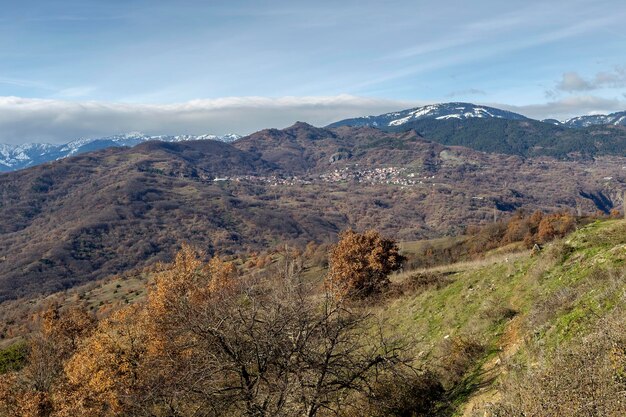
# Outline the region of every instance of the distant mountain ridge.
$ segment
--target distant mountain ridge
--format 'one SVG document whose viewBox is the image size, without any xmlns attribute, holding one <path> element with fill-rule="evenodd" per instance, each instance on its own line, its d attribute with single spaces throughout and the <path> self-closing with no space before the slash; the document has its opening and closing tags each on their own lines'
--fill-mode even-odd
<svg viewBox="0 0 626 417">
<path fill-rule="evenodd" d="M 492 221 L 494 206 L 498 211 L 580 209 L 583 213 L 606 212 L 619 205 L 626 180 L 625 157 L 599 155 L 597 159 L 573 158 L 567 161 L 517 156 L 523 148 L 503 147 L 510 154 L 478 152 L 464 147 L 443 145 L 412 130 L 387 132 L 372 127 L 323 129 L 301 122 L 284 129 L 266 129 L 229 144 L 212 140 L 181 141 L 177 143 L 151 141 L 132 147 L 112 147 L 0 175 L 0 301 L 30 294 L 57 291 L 82 283 L 169 260 L 183 241 L 212 253 L 227 255 L 271 248 L 279 241 L 304 246 L 308 241 L 330 242 L 341 229 L 352 228 L 357 230 L 380 229 L 383 234 L 407 241 L 456 233 L 465 225 Z M 545 147 L 551 143 L 537 140 L 543 131 L 532 132 L 539 122 L 507 121 L 529 125 L 517 134 L 513 125 L 501 125 L 504 135 L 530 138 L 526 143 Z M 586 129 L 570 129 L 542 124 L 561 132 L 580 135 L 581 144 L 564 139 L 567 149 L 592 148 Z M 469 122 L 487 122 L 491 119 L 440 120 L 445 126 L 483 132 L 486 127 Z M 611 126 L 609 130 L 626 131 L 623 127 Z"/>
<path fill-rule="evenodd" d="M 373 116 L 346 119 L 330 124 L 325 128 L 354 127 L 368 127 L 390 132 L 407 132 L 412 130 L 426 139 L 446 145 L 461 145 L 480 151 L 529 156 L 543 155 L 563 158 L 604 154 L 622 155 L 626 148 L 626 111 L 603 115 L 578 116 L 564 121 L 553 119 L 536 120 L 517 113 L 492 107 L 460 102 L 434 104 Z M 0 144 L 0 172 L 13 171 L 87 152 L 113 147 L 132 147 L 148 141 L 177 142 L 200 140 L 216 140 L 229 143 L 239 140 L 243 136 L 228 134 L 223 136 L 211 135 L 146 135 L 134 132 L 128 134 L 77 140 L 60 145 L 33 143 L 18 145 Z"/>
<path fill-rule="evenodd" d="M 404 132 L 413 131 L 424 138 L 447 146 L 462 146 L 484 152 L 516 155 L 524 157 L 548 156 L 563 159 L 593 158 L 598 155 L 624 155 L 626 151 L 626 127 L 622 123 L 626 123 L 626 112 L 613 114 L 608 116 L 584 116 L 564 122 L 552 119 L 540 121 L 515 113 L 486 106 L 481 106 L 468 103 L 442 103 L 373 116 L 342 120 L 331 124 L 327 128 L 346 127 L 362 127 L 366 126 L 389 132 Z"/>
<path fill-rule="evenodd" d="M 370 116 L 348 119 L 333 123 L 327 127 L 351 126 L 356 127 L 368 126 L 381 128 L 402 126 L 414 121 L 427 119 L 442 120 L 464 120 L 477 118 L 484 119 L 494 118 L 498 119 L 517 120 L 528 120 L 528 118 L 522 115 L 508 111 L 486 106 L 481 106 L 469 103 L 454 102 L 434 104 L 385 114 L 377 116 Z"/>
<path fill-rule="evenodd" d="M 328 128 L 344 126 L 359 127 L 368 126 L 383 129 L 405 126 L 417 121 L 432 120 L 461 120 L 482 119 L 527 120 L 540 121 L 512 112 L 492 107 L 460 102 L 451 102 L 449 103 L 440 103 L 372 116 L 345 119 L 328 125 Z M 605 125 L 626 126 L 626 110 L 605 115 L 587 115 L 574 117 L 566 120 L 558 120 L 553 118 L 540 120 L 542 123 L 573 128 L 583 128 L 598 125 Z"/>
<path fill-rule="evenodd" d="M 229 143 L 241 138 L 241 135 L 229 134 L 221 136 L 208 134 L 202 135 L 147 135 L 137 132 L 115 135 L 99 138 L 85 138 L 58 145 L 42 143 L 31 143 L 16 145 L 0 144 L 0 172 L 7 172 L 21 169 L 83 153 L 113 147 L 132 147 L 148 141 L 175 142 L 183 142 L 197 140 L 216 140 Z"/>
<path fill-rule="evenodd" d="M 626 111 L 622 111 L 609 114 L 610 115 L 591 115 L 574 117 L 563 122 L 563 125 L 568 127 L 579 128 L 587 127 L 595 125 L 605 125 L 626 126 Z"/>
</svg>

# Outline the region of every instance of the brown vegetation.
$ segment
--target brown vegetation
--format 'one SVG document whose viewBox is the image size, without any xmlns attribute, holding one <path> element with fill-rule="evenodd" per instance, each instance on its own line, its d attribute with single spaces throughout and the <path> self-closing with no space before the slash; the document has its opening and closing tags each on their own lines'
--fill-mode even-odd
<svg viewBox="0 0 626 417">
<path fill-rule="evenodd" d="M 467 224 L 485 224 L 493 219 L 494 206 L 500 218 L 520 207 L 550 211 L 577 207 L 585 214 L 600 209 L 607 212 L 616 206 L 624 182 L 622 157 L 601 157 L 597 161 L 534 159 L 479 153 L 465 148 L 447 147 L 424 140 L 413 132 L 389 133 L 367 128 L 317 129 L 302 123 L 286 129 L 263 131 L 230 145 L 205 141 L 180 144 L 149 143 L 130 149 L 109 149 L 0 176 L 0 300 L 63 290 L 83 283 L 165 261 L 171 261 L 181 241 L 187 241 L 209 253 L 232 254 L 273 248 L 279 241 L 302 247 L 308 242 L 326 243 L 335 239 L 338 231 L 348 228 L 363 230 L 375 228 L 387 235 L 403 241 L 461 233 Z M 376 182 L 360 182 L 357 172 L 391 168 L 403 181 L 387 180 L 384 175 Z M 355 173 L 333 182 L 323 182 L 320 177 L 338 170 Z M 231 177 L 230 181 L 212 181 L 217 177 Z M 289 186 L 295 175 L 301 182 Z M 263 177 L 266 181 L 254 181 L 249 178 Z M 401 185 L 410 179 L 411 186 Z"/>
<path fill-rule="evenodd" d="M 588 223 L 593 217 L 577 218 L 568 212 L 558 212 L 546 214 L 540 211 L 536 211 L 530 215 L 519 209 L 508 220 L 481 226 L 469 226 L 464 237 L 451 240 L 436 247 L 427 243 L 416 253 L 407 254 L 407 265 L 409 269 L 430 267 L 468 260 L 479 259 L 492 250 L 515 250 L 520 249 L 519 243 L 527 249 L 533 248 L 535 244 L 542 245 L 558 238 L 562 238 L 574 230 L 578 225 Z"/>
<path fill-rule="evenodd" d="M 617 316 L 603 321 L 598 327 L 601 329 L 590 335 L 579 339 L 576 343 L 556 352 L 548 353 L 538 352 L 533 358 L 534 367 L 512 366 L 510 370 L 513 376 L 506 380 L 503 389 L 504 401 L 491 410 L 493 417 L 515 417 L 530 416 L 553 417 L 575 417 L 579 416 L 616 417 L 626 415 L 626 326 Z"/>
<path fill-rule="evenodd" d="M 350 230 L 341 233 L 337 244 L 332 247 L 329 256 L 329 269 L 326 281 L 326 286 L 336 297 L 363 298 L 379 293 L 386 289 L 390 282 L 388 277 L 391 272 L 400 269 L 405 259 L 399 252 L 399 248 L 393 240 L 382 238 L 378 232 L 371 230 L 361 234 L 354 231 Z"/>
<path fill-rule="evenodd" d="M 142 416 L 315 416 L 347 411 L 355 404 L 350 398 L 368 395 L 373 383 L 390 372 L 411 371 L 401 343 L 383 338 L 373 342 L 366 334 L 373 324 L 364 313 L 349 309 L 329 296 L 315 297 L 315 292 L 287 267 L 282 274 L 238 276 L 233 265 L 215 258 L 208 263 L 187 245 L 178 254 L 171 267 L 158 277 L 145 305 L 137 304 L 122 309 L 96 324 L 86 312 L 76 309 L 61 313 L 55 308 L 44 314 L 40 331 L 32 340 L 28 364 L 21 372 L 7 374 L 0 385 L 0 416 Z"/>
</svg>

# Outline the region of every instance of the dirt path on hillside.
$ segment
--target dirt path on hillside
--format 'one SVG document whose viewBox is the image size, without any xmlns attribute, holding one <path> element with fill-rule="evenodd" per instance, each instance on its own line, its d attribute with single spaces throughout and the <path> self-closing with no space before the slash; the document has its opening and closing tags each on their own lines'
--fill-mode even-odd
<svg viewBox="0 0 626 417">
<path fill-rule="evenodd" d="M 482 366 L 481 377 L 484 386 L 480 388 L 469 397 L 463 408 L 461 417 L 475 417 L 477 412 L 483 409 L 487 405 L 497 403 L 500 399 L 501 395 L 495 384 L 498 378 L 503 373 L 503 364 L 518 351 L 522 344 L 521 323 L 521 316 L 516 316 L 508 324 L 500 340 L 500 351 L 498 355 L 488 361 Z M 481 417 L 490 417 L 490 412 L 486 410 L 483 414 L 477 414 Z"/>
</svg>

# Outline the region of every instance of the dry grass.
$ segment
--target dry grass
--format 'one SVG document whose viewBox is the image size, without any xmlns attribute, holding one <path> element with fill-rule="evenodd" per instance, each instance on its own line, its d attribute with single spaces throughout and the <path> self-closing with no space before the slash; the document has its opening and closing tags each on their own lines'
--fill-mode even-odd
<svg viewBox="0 0 626 417">
<path fill-rule="evenodd" d="M 481 269 L 496 264 L 504 264 L 513 263 L 517 260 L 523 259 L 529 255 L 530 251 L 525 250 L 511 253 L 499 253 L 486 256 L 485 258 L 467 261 L 463 261 L 446 265 L 437 266 L 426 268 L 420 268 L 396 273 L 391 276 L 391 281 L 397 283 L 402 282 L 414 275 L 419 274 L 448 273 L 457 273 L 471 271 Z"/>
</svg>

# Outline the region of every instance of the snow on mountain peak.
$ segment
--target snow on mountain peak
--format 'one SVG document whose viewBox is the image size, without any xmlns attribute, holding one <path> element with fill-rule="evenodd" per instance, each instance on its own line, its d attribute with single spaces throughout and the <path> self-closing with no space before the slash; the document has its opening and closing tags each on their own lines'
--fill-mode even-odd
<svg viewBox="0 0 626 417">
<path fill-rule="evenodd" d="M 568 127 L 581 128 L 588 127 L 594 125 L 605 125 L 626 126 L 626 110 L 621 112 L 618 112 L 607 115 L 601 114 L 581 116 L 575 117 L 564 121 L 563 124 Z"/>
<path fill-rule="evenodd" d="M 197 140 L 218 140 L 226 142 L 232 142 L 242 137 L 232 133 L 221 136 L 208 134 L 200 135 L 182 135 L 170 136 L 166 135 L 152 136 L 146 135 L 140 132 L 127 133 L 98 138 L 83 138 L 59 145 L 32 143 L 17 145 L 0 144 L 0 172 L 12 171 L 47 162 L 64 158 L 86 152 L 112 147 L 132 147 L 147 141 L 179 142 Z"/>
<path fill-rule="evenodd" d="M 397 112 L 393 112 L 377 116 L 371 116 L 341 121 L 329 126 L 333 127 L 345 125 L 354 126 L 378 126 L 397 127 L 418 120 L 428 119 L 441 120 L 445 120 L 454 119 L 463 120 L 475 118 L 494 118 L 514 120 L 526 120 L 527 118 L 519 114 L 486 106 L 481 106 L 468 103 L 454 102 L 456 103 L 443 103 L 433 104 Z"/>
</svg>

